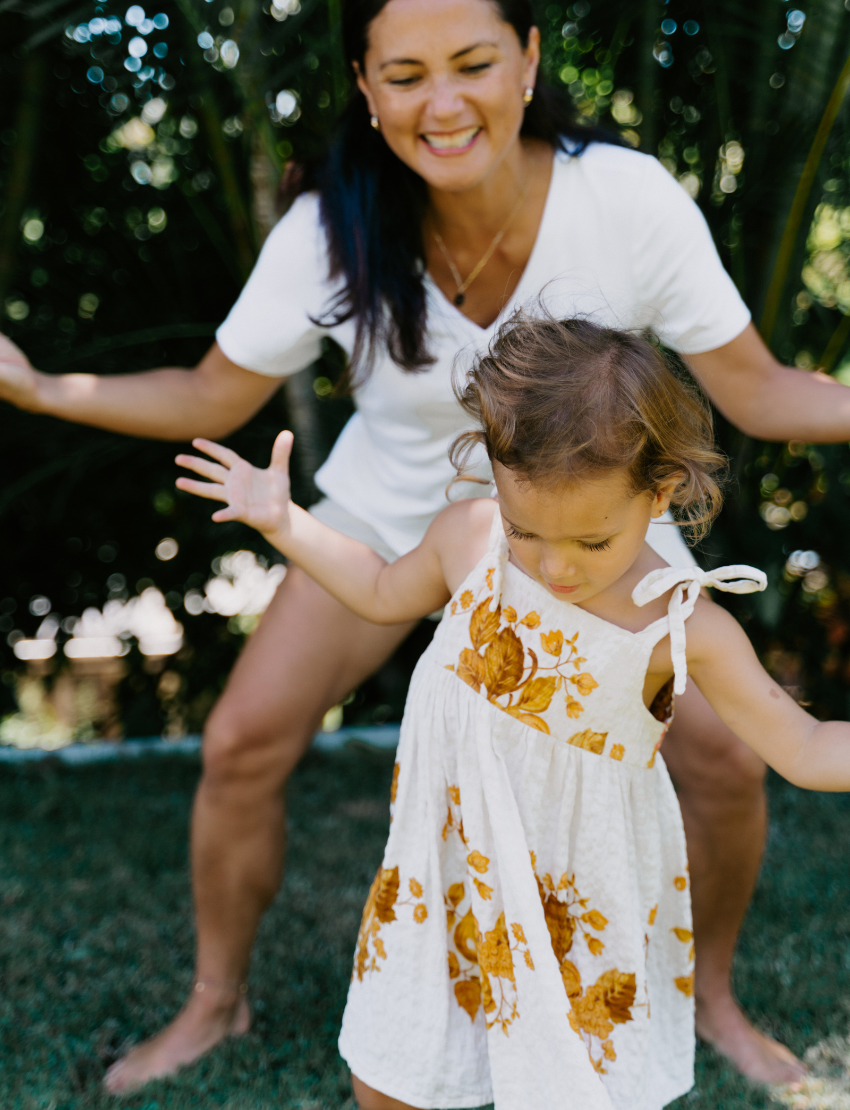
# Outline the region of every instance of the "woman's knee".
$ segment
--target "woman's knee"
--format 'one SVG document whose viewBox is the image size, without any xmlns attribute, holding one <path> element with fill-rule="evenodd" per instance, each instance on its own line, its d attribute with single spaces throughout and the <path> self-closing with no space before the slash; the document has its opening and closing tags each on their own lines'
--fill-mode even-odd
<svg viewBox="0 0 850 1110">
<path fill-rule="evenodd" d="M 281 787 L 303 754 L 309 739 L 309 730 L 287 727 L 285 722 L 274 723 L 254 719 L 244 706 L 232 713 L 227 705 L 210 715 L 204 733 L 202 752 L 204 779 L 208 785 L 221 786 L 256 779 L 264 783 L 267 788 L 276 789 Z"/>
<path fill-rule="evenodd" d="M 709 731 L 698 729 L 689 734 L 683 729 L 669 737 L 662 750 L 670 771 L 680 792 L 732 802 L 742 802 L 762 795 L 767 766 L 762 759 L 718 720 L 716 728 Z"/>
<path fill-rule="evenodd" d="M 701 763 L 699 769 L 700 786 L 711 792 L 744 799 L 761 794 L 764 788 L 767 766 L 761 757 L 736 737 L 732 736 L 729 743 L 721 745 L 708 765 Z"/>
</svg>

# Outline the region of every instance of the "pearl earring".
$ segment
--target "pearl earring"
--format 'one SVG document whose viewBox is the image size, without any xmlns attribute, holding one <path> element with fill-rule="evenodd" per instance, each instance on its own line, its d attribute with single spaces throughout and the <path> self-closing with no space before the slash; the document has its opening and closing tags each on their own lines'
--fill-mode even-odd
<svg viewBox="0 0 850 1110">
<path fill-rule="evenodd" d="M 529 86 L 524 89 L 523 100 L 526 105 L 530 104 L 532 100 L 534 95 L 534 91 L 533 87 Z"/>
<path fill-rule="evenodd" d="M 376 131 L 380 131 L 380 123 L 377 115 L 371 114 L 370 121 L 371 125 Z"/>
</svg>

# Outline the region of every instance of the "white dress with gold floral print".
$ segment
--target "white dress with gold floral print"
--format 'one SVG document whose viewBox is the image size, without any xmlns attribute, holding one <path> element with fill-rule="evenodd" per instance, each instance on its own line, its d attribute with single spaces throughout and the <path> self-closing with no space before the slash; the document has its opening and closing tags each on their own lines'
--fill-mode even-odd
<svg viewBox="0 0 850 1110">
<path fill-rule="evenodd" d="M 638 605 L 674 588 L 667 616 L 634 635 L 554 596 L 511 563 L 498 512 L 488 553 L 460 587 L 415 671 L 407 701 L 393 786 L 393 820 L 385 854 L 364 911 L 340 1042 L 341 1053 L 355 1074 L 372 1088 L 422 1109 L 477 1107 L 494 1100 L 497 1110 L 656 1110 L 688 1090 L 693 1082 L 693 943 L 685 842 L 677 798 L 658 750 L 672 714 L 672 682 L 647 711 L 643 701 L 644 679 L 653 645 L 670 632 L 678 693 L 685 689 L 684 625 L 703 583 L 743 593 L 763 587 L 759 572 L 740 566 L 706 574 L 697 568 L 659 570 L 644 579 L 633 594 Z"/>
</svg>

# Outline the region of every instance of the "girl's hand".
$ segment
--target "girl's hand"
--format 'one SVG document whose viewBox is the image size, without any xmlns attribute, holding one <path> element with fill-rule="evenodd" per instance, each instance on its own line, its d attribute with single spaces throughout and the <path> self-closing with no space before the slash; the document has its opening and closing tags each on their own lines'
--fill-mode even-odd
<svg viewBox="0 0 850 1110">
<path fill-rule="evenodd" d="M 292 432 L 284 431 L 278 435 L 273 446 L 270 467 L 264 470 L 254 467 L 230 449 L 204 439 L 193 439 L 193 446 L 211 456 L 216 462 L 188 455 L 177 455 L 177 464 L 210 479 L 209 483 L 183 477 L 177 478 L 176 487 L 201 497 L 226 502 L 227 508 L 216 511 L 211 518 L 216 522 L 240 521 L 267 535 L 286 532 L 289 527 L 290 484 L 288 466 L 293 440 Z"/>
<path fill-rule="evenodd" d="M 0 333 L 0 398 L 24 410 L 31 410 L 36 407 L 38 383 L 38 375 L 23 352 L 4 335 Z"/>
</svg>

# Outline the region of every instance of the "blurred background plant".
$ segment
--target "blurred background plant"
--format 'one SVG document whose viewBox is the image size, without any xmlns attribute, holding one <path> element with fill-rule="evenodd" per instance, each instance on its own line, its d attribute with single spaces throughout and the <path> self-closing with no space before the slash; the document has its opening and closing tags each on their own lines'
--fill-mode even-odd
<svg viewBox="0 0 850 1110">
<path fill-rule="evenodd" d="M 150 9 L 106 0 L 0 0 L 0 313 L 3 328 L 44 371 L 121 372 L 198 360 L 237 295 L 278 212 L 278 182 L 289 161 L 322 148 L 350 86 L 339 48 L 339 0 L 163 0 Z M 580 0 L 538 6 L 547 77 L 572 100 L 581 119 L 617 130 L 632 145 L 659 158 L 706 213 L 723 258 L 778 357 L 809 372 L 821 367 L 850 384 L 850 131 L 846 96 L 850 75 L 850 0 L 813 0 L 800 10 L 789 0 Z M 98 736 L 179 734 L 199 729 L 241 645 L 285 571 L 280 558 L 239 525 L 212 526 L 206 506 L 173 490 L 175 445 L 136 440 L 18 412 L 0 406 L 0 447 L 5 478 L 0 496 L 0 526 L 6 539 L 0 588 L 0 743 L 57 745 Z M 847 715 L 850 683 L 850 455 L 846 446 L 756 444 L 721 423 L 721 438 L 733 457 L 735 482 L 725 515 L 704 548 L 705 559 L 749 561 L 769 571 L 770 590 L 733 605 L 779 680 L 819 713 Z M 275 431 L 288 423 L 297 432 L 296 494 L 305 505 L 317 496 L 312 477 L 351 411 L 350 401 L 330 395 L 342 361 L 330 342 L 318 364 L 287 382 L 261 413 L 231 439 L 234 447 L 257 463 L 266 460 Z M 410 666 L 430 631 L 427 627 L 331 721 L 377 722 L 399 718 Z"/>
</svg>

